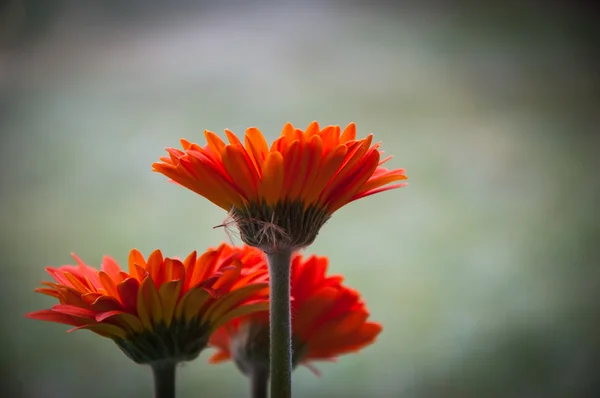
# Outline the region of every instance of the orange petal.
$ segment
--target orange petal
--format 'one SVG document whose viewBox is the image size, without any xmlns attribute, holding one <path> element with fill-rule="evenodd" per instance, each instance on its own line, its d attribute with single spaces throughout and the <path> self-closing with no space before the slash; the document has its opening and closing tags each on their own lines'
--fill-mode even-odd
<svg viewBox="0 0 600 398">
<path fill-rule="evenodd" d="M 109 276 L 114 279 L 115 279 L 119 276 L 118 275 L 121 270 L 118 264 L 115 260 L 108 256 L 104 256 L 102 262 L 101 269 Z"/>
<path fill-rule="evenodd" d="M 407 183 L 402 183 L 398 184 L 395 184 L 382 187 L 365 192 L 359 193 L 352 197 L 351 200 L 352 201 L 385 191 L 404 187 L 408 185 Z"/>
<path fill-rule="evenodd" d="M 138 274 L 137 273 L 137 269 L 135 267 L 136 264 L 145 267 L 146 263 L 144 258 L 142 254 L 136 249 L 132 249 L 129 254 L 128 261 L 128 268 L 129 274 L 133 276 Z M 141 281 L 141 278 L 137 278 L 137 279 Z"/>
<path fill-rule="evenodd" d="M 191 143 L 187 140 L 183 138 L 181 138 L 180 141 L 180 143 L 183 149 L 186 150 L 191 146 Z"/>
<path fill-rule="evenodd" d="M 79 292 L 69 287 L 64 287 L 59 292 L 59 299 L 61 304 L 65 304 L 72 305 L 83 308 L 89 308 L 89 304 L 84 300 L 83 300 L 81 296 L 81 292 Z"/>
<path fill-rule="evenodd" d="M 146 269 L 153 281 L 156 287 L 160 286 L 162 282 L 161 277 L 163 258 L 162 254 L 160 250 L 154 250 L 150 255 L 147 262 Z"/>
<path fill-rule="evenodd" d="M 165 282 L 180 280 L 185 278 L 185 268 L 181 261 L 175 259 L 167 258 L 164 261 L 164 265 L 162 269 L 162 275 L 160 279 Z"/>
<path fill-rule="evenodd" d="M 74 287 L 69 279 L 65 277 L 64 273 L 62 270 L 53 268 L 54 267 L 46 267 L 46 272 L 54 279 L 60 284 L 71 288 L 75 288 Z"/>
<path fill-rule="evenodd" d="M 77 316 L 75 317 L 94 319 L 95 314 L 94 311 L 71 305 L 67 304 L 57 304 L 52 307 L 52 310 L 66 315 Z"/>
<path fill-rule="evenodd" d="M 290 194 L 293 187 L 297 182 L 298 172 L 302 158 L 301 150 L 304 146 L 304 143 L 300 140 L 294 140 L 288 147 L 283 155 L 284 165 L 283 164 L 284 172 L 284 184 L 282 188 L 282 194 L 285 194 L 285 197 L 289 199 L 293 199 Z"/>
<path fill-rule="evenodd" d="M 69 315 L 58 312 L 51 310 L 46 309 L 46 310 L 35 311 L 27 314 L 26 315 L 27 318 L 45 321 L 60 323 L 69 325 L 74 326 L 78 326 L 83 323 Z"/>
<path fill-rule="evenodd" d="M 206 322 L 212 323 L 213 320 L 219 319 L 227 312 L 236 306 L 240 304 L 243 300 L 247 299 L 267 287 L 267 284 L 258 284 L 248 285 L 228 293 L 223 296 L 202 315 L 202 320 Z"/>
<path fill-rule="evenodd" d="M 379 153 L 376 151 L 372 151 L 364 157 L 365 159 L 359 170 L 347 177 L 345 181 L 341 181 L 338 188 L 331 195 L 329 200 L 331 201 L 328 207 L 332 213 L 333 212 L 349 202 L 349 201 L 362 187 L 371 176 L 375 170 L 379 161 Z"/>
<path fill-rule="evenodd" d="M 263 135 L 260 130 L 254 127 L 246 129 L 245 144 L 247 152 L 250 156 L 255 166 L 257 171 L 260 175 L 264 161 L 269 151 L 267 143 Z"/>
<path fill-rule="evenodd" d="M 326 288 L 314 294 L 303 302 L 296 310 L 296 317 L 293 318 L 293 329 L 304 341 L 308 341 L 315 330 L 313 326 L 316 321 L 332 307 L 338 294 L 337 289 L 331 288 Z"/>
<path fill-rule="evenodd" d="M 292 135 L 295 129 L 293 125 L 289 122 L 287 122 L 284 126 L 280 135 L 285 137 L 290 136 Z"/>
<path fill-rule="evenodd" d="M 326 126 L 320 133 L 323 143 L 323 153 L 327 154 L 331 150 L 337 146 L 338 146 L 340 133 L 340 126 Z"/>
<path fill-rule="evenodd" d="M 238 146 L 228 145 L 223 154 L 223 164 L 227 172 L 233 181 L 235 186 L 240 194 L 248 201 L 257 201 L 256 188 L 258 180 L 258 174 L 255 169 L 244 149 L 242 145 Z"/>
<path fill-rule="evenodd" d="M 235 282 L 239 279 L 241 272 L 241 263 L 237 266 L 226 267 L 228 269 L 222 269 L 223 275 L 217 279 L 215 283 L 210 287 L 217 291 L 229 291 Z"/>
<path fill-rule="evenodd" d="M 191 160 L 179 167 L 170 167 L 163 164 L 153 164 L 153 170 L 161 173 L 170 178 L 174 181 L 204 197 L 229 212 L 232 204 L 240 205 L 239 194 L 232 185 L 228 178 L 222 175 L 221 171 L 203 161 L 190 158 Z M 195 171 L 193 175 L 188 174 L 190 168 Z"/>
<path fill-rule="evenodd" d="M 288 157 L 296 156 L 299 158 L 297 164 L 294 169 L 294 174 L 285 174 L 285 178 L 290 182 L 288 191 L 286 190 L 287 197 L 291 200 L 295 200 L 300 196 L 306 177 L 309 164 L 312 163 L 314 157 L 317 156 L 314 152 L 318 152 L 318 145 L 320 144 L 315 141 L 320 141 L 320 137 L 316 136 L 307 143 L 301 141 L 297 150 L 297 152 L 292 152 L 293 147 L 293 144 L 290 148 Z M 319 152 L 318 156 L 319 160 L 321 156 Z"/>
<path fill-rule="evenodd" d="M 267 301 L 263 301 L 250 304 L 242 305 L 229 311 L 221 311 L 212 315 L 211 320 L 211 329 L 214 330 L 218 328 L 232 320 L 241 317 L 246 316 L 260 312 L 269 312 L 269 304 Z"/>
<path fill-rule="evenodd" d="M 183 296 L 183 297 L 179 302 L 175 310 L 174 319 L 181 320 L 188 322 L 197 317 L 203 310 L 204 305 L 211 299 L 211 295 L 202 288 L 197 288 L 191 290 Z"/>
<path fill-rule="evenodd" d="M 221 155 L 226 145 L 220 138 L 219 136 L 209 130 L 205 130 L 204 134 L 211 152 L 217 159 L 221 159 Z"/>
<path fill-rule="evenodd" d="M 356 140 L 356 128 L 355 123 L 352 122 L 348 124 L 348 125 L 345 129 L 340 138 L 340 143 L 345 143 L 349 141 L 353 141 Z"/>
<path fill-rule="evenodd" d="M 322 160 L 319 173 L 315 176 L 315 180 L 306 186 L 303 196 L 306 204 L 311 204 L 317 201 L 325 188 L 338 171 L 344 160 L 347 152 L 347 147 L 343 145 L 339 145 L 334 149 L 328 152 Z"/>
<path fill-rule="evenodd" d="M 140 284 L 137 279 L 130 277 L 121 282 L 117 285 L 117 289 L 119 293 L 120 300 L 126 312 L 134 314 L 136 313 L 138 304 L 138 293 Z"/>
<path fill-rule="evenodd" d="M 321 160 L 323 153 L 323 144 L 320 135 L 314 135 L 308 143 L 304 151 L 308 157 L 307 167 L 303 178 L 299 176 L 298 183 L 302 180 L 301 191 L 301 197 L 303 197 L 305 192 L 310 189 L 310 187 L 319 173 Z"/>
<path fill-rule="evenodd" d="M 331 344 L 331 342 L 343 337 L 347 335 L 351 335 L 364 324 L 369 315 L 365 312 L 355 311 L 347 314 L 341 319 L 332 319 L 324 324 L 319 328 L 319 332 L 313 335 L 310 341 L 311 345 L 318 346 L 321 344 Z"/>
<path fill-rule="evenodd" d="M 403 169 L 387 171 L 381 174 L 374 178 L 369 179 L 364 185 L 361 191 L 366 192 L 395 181 L 406 180 L 407 178 L 405 174 Z"/>
<path fill-rule="evenodd" d="M 162 304 L 164 323 L 168 328 L 171 324 L 175 310 L 176 305 L 178 300 L 182 284 L 181 281 L 177 280 L 164 283 L 160 288 L 158 293 Z"/>
<path fill-rule="evenodd" d="M 96 322 L 109 322 L 114 324 L 133 334 L 141 333 L 145 330 L 139 318 L 131 314 L 125 312 L 119 311 L 110 311 L 101 313 L 96 316 Z"/>
<path fill-rule="evenodd" d="M 100 287 L 100 282 L 97 275 L 97 270 L 89 266 L 82 261 L 75 253 L 71 253 L 72 257 L 75 259 L 79 266 L 78 269 L 85 282 L 86 287 L 91 291 L 95 291 Z"/>
<path fill-rule="evenodd" d="M 35 292 L 58 298 L 59 297 L 59 293 L 56 289 L 50 288 L 38 288 L 34 290 Z"/>
<path fill-rule="evenodd" d="M 103 312 L 117 310 L 122 310 L 123 308 L 120 302 L 116 298 L 109 296 L 99 296 L 95 301 L 90 304 L 90 307 L 96 312 Z"/>
<path fill-rule="evenodd" d="M 369 140 L 363 140 L 355 144 L 357 145 L 352 145 L 350 152 L 348 153 L 342 168 L 339 171 L 335 177 L 324 191 L 321 197 L 324 202 L 327 202 L 330 198 L 331 193 L 339 189 L 341 184 L 349 175 L 353 173 L 364 164 L 366 154 L 369 149 Z"/>
<path fill-rule="evenodd" d="M 381 325 L 374 323 L 365 323 L 360 328 L 349 334 L 338 336 L 338 339 L 314 346 L 309 347 L 309 351 L 307 356 L 313 359 L 324 359 L 329 358 L 334 355 L 340 355 L 345 353 L 354 352 L 373 342 L 380 333 L 382 329 Z"/>
<path fill-rule="evenodd" d="M 186 275 L 186 282 L 184 287 L 184 291 L 191 289 L 206 279 L 209 275 L 213 273 L 213 270 L 217 263 L 220 253 L 215 250 L 209 250 L 204 253 L 196 260 L 194 265 L 191 264 Z"/>
<path fill-rule="evenodd" d="M 242 145 L 241 142 L 237 136 L 231 130 L 227 129 L 225 129 L 225 132 L 228 139 L 231 145 L 237 145 L 241 146 Z"/>
<path fill-rule="evenodd" d="M 228 352 L 222 351 L 218 351 L 209 358 L 209 363 L 212 364 L 217 364 L 228 360 L 231 359 L 231 354 Z"/>
<path fill-rule="evenodd" d="M 91 293 L 86 293 L 81 295 L 81 297 L 89 306 L 99 298 L 102 297 L 107 297 L 102 294 L 104 293 L 93 292 L 89 292 Z"/>
<path fill-rule="evenodd" d="M 188 281 L 187 280 L 187 276 L 189 273 L 193 269 L 189 268 L 195 265 L 197 254 L 198 253 L 194 250 L 189 254 L 183 262 L 185 276 L 184 280 Z"/>
<path fill-rule="evenodd" d="M 316 134 L 319 134 L 320 130 L 320 129 L 319 125 L 317 121 L 312 121 L 307 127 L 304 133 L 305 137 L 309 138 Z"/>
<path fill-rule="evenodd" d="M 153 326 L 155 326 L 163 322 L 163 310 L 161 301 L 154 282 L 151 278 L 147 277 L 142 283 L 138 291 L 138 299 L 137 308 L 139 317 L 146 329 L 151 330 Z"/>
<path fill-rule="evenodd" d="M 280 199 L 282 195 L 282 190 L 284 179 L 284 172 L 283 157 L 281 153 L 277 152 L 270 152 L 266 159 L 262 170 L 263 178 L 261 182 L 261 189 L 260 189 L 262 198 L 270 205 L 275 205 Z"/>
<path fill-rule="evenodd" d="M 292 261 L 292 295 L 300 300 L 310 296 L 317 291 L 319 281 L 324 279 L 327 268 L 327 258 L 319 258 L 314 255 L 303 261 L 301 255 L 295 255 Z"/>
</svg>

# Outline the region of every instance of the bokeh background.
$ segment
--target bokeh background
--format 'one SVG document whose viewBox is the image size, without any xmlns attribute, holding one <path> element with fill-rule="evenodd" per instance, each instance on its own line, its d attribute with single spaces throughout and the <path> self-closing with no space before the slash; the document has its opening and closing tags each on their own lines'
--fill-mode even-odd
<svg viewBox="0 0 600 398">
<path fill-rule="evenodd" d="M 600 271 L 598 257 L 600 186 L 598 77 L 596 15 L 591 3 L 550 1 L 496 2 L 372 2 L 318 1 L 248 2 L 242 6 L 229 2 L 106 1 L 94 3 L 66 1 L 3 1 L 0 10 L 1 224 L 2 274 L 0 278 L 2 397 L 151 397 L 151 370 L 130 362 L 113 343 L 85 331 L 65 335 L 66 326 L 23 319 L 26 312 L 51 306 L 53 300 L 31 292 L 46 277 L 44 266 L 72 263 L 71 251 L 95 266 L 106 253 L 124 263 L 132 246 L 147 254 L 156 247 L 173 257 L 216 245 L 229 238 L 222 229 L 211 229 L 226 217 L 219 207 L 149 171 L 151 163 L 182 137 L 204 144 L 203 130 L 243 132 L 248 126 L 257 125 L 272 141 L 287 120 L 303 128 L 315 119 L 323 125 L 356 122 L 360 136 L 373 132 L 386 152 L 395 156 L 388 166 L 407 168 L 410 186 L 350 204 L 336 213 L 307 252 L 330 256 L 330 272 L 344 274 L 349 285 L 361 291 L 374 319 L 385 326 L 378 342 L 358 354 L 342 356 L 336 364 L 319 364 L 321 379 L 302 367 L 294 373 L 295 397 L 593 397 L 600 388 Z M 178 384 L 181 397 L 244 397 L 248 383 L 232 364 L 208 366 L 209 351 L 179 369 Z"/>
</svg>

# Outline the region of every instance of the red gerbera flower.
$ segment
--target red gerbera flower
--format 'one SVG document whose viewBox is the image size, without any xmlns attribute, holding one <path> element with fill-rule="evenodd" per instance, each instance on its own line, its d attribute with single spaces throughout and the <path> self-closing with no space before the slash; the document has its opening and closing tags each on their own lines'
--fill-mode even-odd
<svg viewBox="0 0 600 398">
<path fill-rule="evenodd" d="M 305 260 L 299 255 L 295 255 L 292 262 L 291 290 L 292 294 L 292 320 L 293 360 L 294 366 L 316 360 L 331 360 L 342 354 L 358 351 L 374 341 L 382 329 L 380 324 L 368 321 L 369 314 L 358 292 L 343 285 L 343 277 L 326 275 L 328 261 L 326 257 L 312 256 Z M 233 358 L 243 373 L 248 375 L 256 371 L 269 373 L 269 333 L 268 316 L 263 312 L 235 319 L 217 330 L 210 339 L 210 345 L 219 350 L 209 359 L 213 364 Z M 262 266 L 266 268 L 266 262 Z"/>
<path fill-rule="evenodd" d="M 129 253 L 128 272 L 124 272 L 112 258 L 104 257 L 100 271 L 87 265 L 76 256 L 77 266 L 67 265 L 56 268 L 47 267 L 47 271 L 56 281 L 42 283 L 46 286 L 35 291 L 57 298 L 61 302 L 50 309 L 27 313 L 28 318 L 67 324 L 76 327 L 70 330 L 88 329 L 100 335 L 112 339 L 136 363 L 158 363 L 162 361 L 176 362 L 194 359 L 206 345 L 210 336 L 215 329 L 234 318 L 268 310 L 267 271 L 262 268 L 251 268 L 256 261 L 256 252 L 247 247 L 236 248 L 223 244 L 217 248 L 209 250 L 199 257 L 193 251 L 183 262 L 174 258 L 164 258 L 159 250 L 154 251 L 147 260 L 135 249 Z"/>
<path fill-rule="evenodd" d="M 357 141 L 355 124 L 350 123 L 342 133 L 339 126 L 330 126 L 320 129 L 318 122 L 312 122 L 305 131 L 295 128 L 289 123 L 285 125 L 280 137 L 269 147 L 261 132 L 255 127 L 246 130 L 243 144 L 230 130 L 225 130 L 230 144 L 225 144 L 214 132 L 204 131 L 208 145 L 203 146 L 181 139 L 183 150 L 168 148 L 169 157 L 162 157 L 161 162 L 153 163 L 153 170 L 162 173 L 174 181 L 203 196 L 232 214 L 240 230 L 242 241 L 270 252 L 276 249 L 296 249 L 312 243 L 321 227 L 336 210 L 354 200 L 383 191 L 400 187 L 406 184 L 386 185 L 392 182 L 406 179 L 404 169 L 388 170 L 380 166 L 392 157 L 380 159 L 379 143 L 372 145 L 372 134 Z"/>
</svg>

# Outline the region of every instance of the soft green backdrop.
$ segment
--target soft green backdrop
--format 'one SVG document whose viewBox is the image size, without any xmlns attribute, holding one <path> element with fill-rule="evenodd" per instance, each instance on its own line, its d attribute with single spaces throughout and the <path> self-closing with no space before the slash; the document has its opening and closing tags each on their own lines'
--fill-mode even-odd
<svg viewBox="0 0 600 398">
<path fill-rule="evenodd" d="M 440 3 L 435 7 L 349 7 L 338 1 L 319 7 L 307 2 L 276 6 L 161 8 L 152 12 L 136 1 L 130 8 L 59 2 L 60 7 L 11 9 L 8 36 L 14 44 L 6 53 L 2 83 L 1 214 L 3 259 L 0 297 L 2 308 L 2 363 L 10 397 L 148 397 L 152 395 L 150 370 L 129 361 L 112 342 L 85 331 L 65 335 L 66 326 L 25 320 L 23 313 L 53 305 L 52 299 L 31 292 L 46 277 L 44 266 L 71 263 L 70 251 L 96 266 L 106 253 L 123 263 L 134 246 L 146 254 L 158 247 L 171 256 L 183 256 L 229 239 L 222 229 L 211 229 L 226 218 L 221 208 L 149 171 L 152 163 L 182 137 L 204 144 L 203 129 L 239 132 L 254 124 L 273 140 L 287 120 L 303 128 L 314 119 L 323 125 L 356 122 L 360 136 L 373 132 L 386 154 L 395 155 L 388 167 L 406 167 L 410 186 L 352 203 L 336 213 L 307 252 L 330 256 L 330 271 L 344 275 L 349 285 L 361 291 L 374 319 L 385 326 L 379 340 L 359 354 L 340 357 L 337 364 L 319 364 L 321 379 L 302 367 L 293 374 L 296 397 L 592 397 L 599 363 L 600 328 L 596 325 L 600 292 L 598 261 L 599 139 L 591 134 L 599 124 L 595 65 L 571 15 L 562 9 L 516 6 L 476 9 Z M 180 397 L 246 397 L 246 381 L 233 365 L 208 366 L 209 352 L 179 368 Z"/>
</svg>

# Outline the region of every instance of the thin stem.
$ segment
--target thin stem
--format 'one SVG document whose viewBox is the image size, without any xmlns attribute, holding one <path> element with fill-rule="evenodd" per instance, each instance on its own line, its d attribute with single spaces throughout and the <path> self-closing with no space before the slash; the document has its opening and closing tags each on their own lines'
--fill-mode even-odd
<svg viewBox="0 0 600 398">
<path fill-rule="evenodd" d="M 172 361 L 164 361 L 151 364 L 151 367 L 153 371 L 155 392 L 155 398 L 175 398 L 175 383 L 176 363 Z"/>
<path fill-rule="evenodd" d="M 270 384 L 271 398 L 291 398 L 291 393 L 292 354 L 291 337 L 290 285 L 291 265 L 291 250 L 287 249 L 267 254 L 270 278 Z"/>
<path fill-rule="evenodd" d="M 268 369 L 258 367 L 253 370 L 250 376 L 251 390 L 251 398 L 268 398 L 268 387 L 269 373 Z"/>
</svg>

